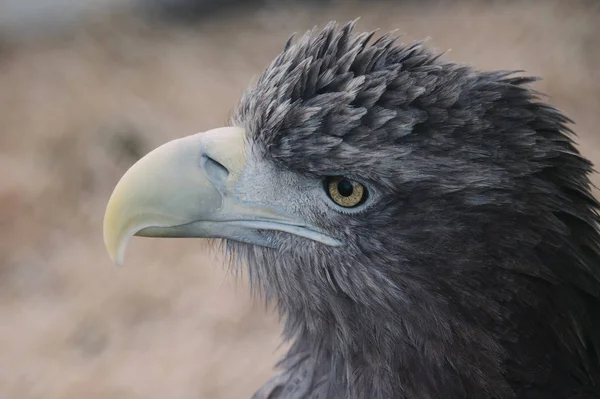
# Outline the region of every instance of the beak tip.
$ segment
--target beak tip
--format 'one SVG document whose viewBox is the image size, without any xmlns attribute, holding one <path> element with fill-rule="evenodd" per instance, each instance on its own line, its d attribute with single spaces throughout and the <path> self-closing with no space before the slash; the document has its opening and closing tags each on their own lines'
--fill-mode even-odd
<svg viewBox="0 0 600 399">
<path fill-rule="evenodd" d="M 124 257 L 118 252 L 123 252 L 119 250 L 115 250 L 106 245 L 106 249 L 108 253 L 110 259 L 113 263 L 113 264 L 119 268 L 123 267 L 123 259 Z"/>
<path fill-rule="evenodd" d="M 110 234 L 111 230 L 105 228 L 104 233 L 104 240 L 105 248 L 112 262 L 119 268 L 123 266 L 124 260 L 124 254 L 128 241 L 128 237 L 124 239 L 116 239 Z"/>
<path fill-rule="evenodd" d="M 124 258 L 122 255 L 113 253 L 112 254 L 109 250 L 109 256 L 114 265 L 118 268 L 122 268 L 124 263 Z"/>
<path fill-rule="evenodd" d="M 129 237 L 122 240 L 117 240 L 118 242 L 109 241 L 105 240 L 105 247 L 112 262 L 119 268 L 123 267 L 124 261 L 125 250 L 127 246 L 127 242 L 129 241 Z"/>
</svg>

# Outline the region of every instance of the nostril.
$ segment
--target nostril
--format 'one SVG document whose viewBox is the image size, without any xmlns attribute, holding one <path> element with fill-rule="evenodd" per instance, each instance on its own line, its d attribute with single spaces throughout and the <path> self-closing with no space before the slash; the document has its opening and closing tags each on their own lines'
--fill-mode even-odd
<svg viewBox="0 0 600 399">
<path fill-rule="evenodd" d="M 209 156 L 203 153 L 201 161 L 201 165 L 205 173 L 211 182 L 218 188 L 225 188 L 227 180 L 229 173 L 228 169 L 220 163 Z"/>
</svg>

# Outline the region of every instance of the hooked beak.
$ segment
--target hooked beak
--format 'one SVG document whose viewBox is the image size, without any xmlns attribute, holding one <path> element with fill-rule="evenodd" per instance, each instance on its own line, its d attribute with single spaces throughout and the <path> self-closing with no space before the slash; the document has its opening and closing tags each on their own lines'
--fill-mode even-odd
<svg viewBox="0 0 600 399">
<path fill-rule="evenodd" d="M 174 140 L 157 148 L 141 159 L 128 170 L 118 183 L 109 200 L 104 217 L 104 241 L 110 257 L 118 266 L 122 265 L 127 244 L 132 236 L 159 237 L 205 237 L 224 238 L 264 246 L 275 246 L 258 230 L 272 230 L 285 232 L 335 246 L 340 245 L 339 241 L 329 236 L 295 216 L 269 205 L 253 203 L 233 195 L 232 191 L 241 175 L 246 161 L 246 143 L 244 130 L 237 127 L 225 127 Z"/>
</svg>

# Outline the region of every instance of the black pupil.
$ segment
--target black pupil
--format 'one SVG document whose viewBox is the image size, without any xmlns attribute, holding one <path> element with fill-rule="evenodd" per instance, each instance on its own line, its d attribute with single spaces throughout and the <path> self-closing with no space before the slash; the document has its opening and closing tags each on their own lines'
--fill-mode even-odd
<svg viewBox="0 0 600 399">
<path fill-rule="evenodd" d="M 353 192 L 353 185 L 350 181 L 346 179 L 343 179 L 338 182 L 337 188 L 340 195 L 344 197 L 349 197 Z"/>
</svg>

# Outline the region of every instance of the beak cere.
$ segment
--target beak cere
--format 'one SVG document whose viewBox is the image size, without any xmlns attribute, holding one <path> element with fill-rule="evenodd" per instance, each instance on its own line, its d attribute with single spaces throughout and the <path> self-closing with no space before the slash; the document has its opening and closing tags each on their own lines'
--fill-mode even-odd
<svg viewBox="0 0 600 399">
<path fill-rule="evenodd" d="M 109 200 L 104 217 L 104 242 L 110 257 L 118 265 L 122 265 L 127 244 L 131 236 L 160 237 L 206 237 L 225 238 L 263 246 L 275 246 L 258 230 L 273 230 L 286 232 L 331 245 L 340 245 L 339 241 L 322 233 L 298 218 L 272 206 L 247 202 L 233 195 L 232 191 L 241 175 L 246 161 L 246 142 L 244 129 L 236 127 L 225 127 L 171 141 L 157 148 L 141 159 L 128 170 L 118 183 Z"/>
</svg>

